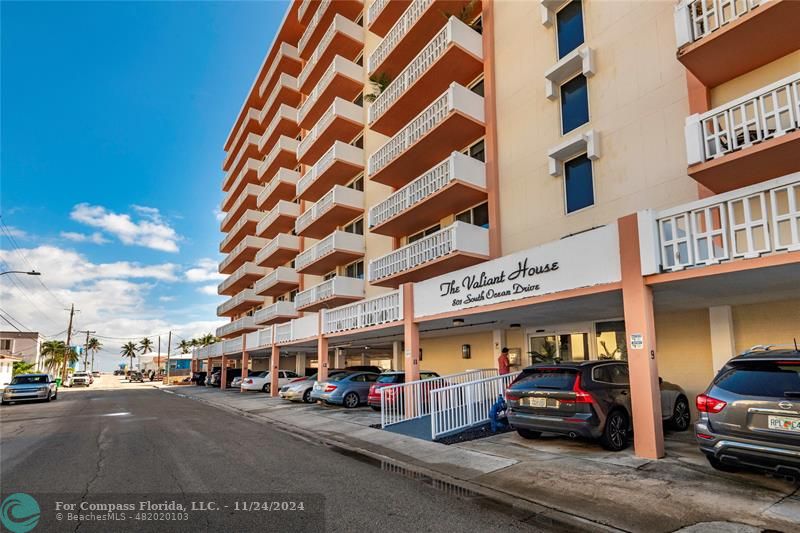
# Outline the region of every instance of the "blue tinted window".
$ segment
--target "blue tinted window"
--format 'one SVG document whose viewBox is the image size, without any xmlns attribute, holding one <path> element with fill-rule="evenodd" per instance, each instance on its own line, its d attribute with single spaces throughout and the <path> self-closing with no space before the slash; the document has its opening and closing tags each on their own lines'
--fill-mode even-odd
<svg viewBox="0 0 800 533">
<path fill-rule="evenodd" d="M 560 59 L 579 46 L 584 43 L 584 35 L 582 13 L 580 0 L 572 0 L 562 9 L 556 15 L 556 28 L 559 60 Z"/>
<path fill-rule="evenodd" d="M 587 81 L 583 74 L 580 74 L 561 86 L 562 133 L 566 133 L 582 125 L 589 121 Z"/>
<path fill-rule="evenodd" d="M 567 214 L 593 205 L 594 201 L 592 169 L 591 162 L 585 154 L 564 163 L 564 170 L 566 197 L 566 206 Z"/>
</svg>

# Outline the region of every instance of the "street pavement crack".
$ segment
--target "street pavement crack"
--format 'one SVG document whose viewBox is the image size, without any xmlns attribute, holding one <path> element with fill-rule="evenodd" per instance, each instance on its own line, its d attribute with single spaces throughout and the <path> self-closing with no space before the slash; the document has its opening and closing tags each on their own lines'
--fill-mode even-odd
<svg viewBox="0 0 800 533">
<path fill-rule="evenodd" d="M 98 431 L 96 440 L 97 454 L 97 459 L 95 463 L 96 468 L 92 477 L 88 481 L 81 496 L 81 502 L 85 501 L 93 485 L 99 477 L 102 470 L 105 459 L 104 449 L 106 446 L 104 438 L 108 430 L 108 424 L 101 422 L 102 426 L 100 430 Z M 81 520 L 79 518 L 74 531 L 77 532 L 82 524 Z"/>
</svg>

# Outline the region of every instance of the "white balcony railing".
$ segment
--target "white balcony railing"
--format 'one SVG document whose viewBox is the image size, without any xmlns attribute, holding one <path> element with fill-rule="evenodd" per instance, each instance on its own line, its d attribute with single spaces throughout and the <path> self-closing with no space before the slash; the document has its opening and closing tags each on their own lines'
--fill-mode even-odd
<svg viewBox="0 0 800 533">
<path fill-rule="evenodd" d="M 252 196 L 258 196 L 263 190 L 262 186 L 251 183 L 246 185 L 235 202 L 230 208 L 226 216 L 220 224 L 220 231 L 223 231 L 236 217 L 242 215 L 238 211 L 248 198 Z"/>
<path fill-rule="evenodd" d="M 269 124 L 260 138 L 258 146 L 260 153 L 263 153 L 266 147 L 266 143 L 272 139 L 279 124 L 283 121 L 288 121 L 296 124 L 298 119 L 298 110 L 286 104 L 281 104 L 278 108 Z"/>
<path fill-rule="evenodd" d="M 257 324 L 262 324 L 282 318 L 289 319 L 298 317 L 300 314 L 295 309 L 294 303 L 290 301 L 278 301 L 261 309 L 254 314 L 255 320 Z"/>
<path fill-rule="evenodd" d="M 226 237 L 221 242 L 220 249 L 223 250 L 234 241 L 242 238 L 239 234 L 245 226 L 254 222 L 258 223 L 264 215 L 261 211 L 250 209 L 248 209 L 241 217 L 238 221 L 229 231 Z"/>
<path fill-rule="evenodd" d="M 751 258 L 783 251 L 800 251 L 800 172 L 714 196 L 653 214 L 658 244 L 659 261 L 662 270 L 673 271 L 693 267 L 705 266 L 735 259 Z"/>
<path fill-rule="evenodd" d="M 279 284 L 285 284 L 298 285 L 300 280 L 299 275 L 293 268 L 283 266 L 279 266 L 261 279 L 257 281 L 254 288 L 256 293 L 261 294 L 273 287 Z"/>
<path fill-rule="evenodd" d="M 368 111 L 368 121 L 371 125 L 386 112 L 405 92 L 411 86 L 424 75 L 427 70 L 442 57 L 451 44 L 456 43 L 481 60 L 483 56 L 482 39 L 480 34 L 456 18 L 452 16 L 446 25 L 370 105 Z"/>
<path fill-rule="evenodd" d="M 365 252 L 365 241 L 364 236 L 337 230 L 332 233 L 298 255 L 295 260 L 295 268 L 299 271 L 332 253 L 338 250 L 355 255 L 363 255 Z"/>
<path fill-rule="evenodd" d="M 237 197 L 240 187 L 248 172 L 252 172 L 257 173 L 261 161 L 250 158 L 246 163 L 233 182 L 227 189 L 222 189 L 228 191 L 222 203 L 223 210 Z"/>
<path fill-rule="evenodd" d="M 689 165 L 704 162 L 751 146 L 766 140 L 783 136 L 800 128 L 800 72 L 704 113 L 687 117 L 685 126 L 687 155 Z"/>
<path fill-rule="evenodd" d="M 389 4 L 390 0 L 374 0 L 370 5 L 366 12 L 366 23 L 367 27 L 371 26 L 378 17 L 385 7 Z"/>
<path fill-rule="evenodd" d="M 363 125 L 364 120 L 363 115 L 363 108 L 355 103 L 336 97 L 331 105 L 323 114 L 311 130 L 309 130 L 301 142 L 297 145 L 297 160 L 301 159 L 312 145 L 319 140 L 322 135 L 333 122 L 338 118 L 343 119 L 355 124 Z"/>
<path fill-rule="evenodd" d="M 272 346 L 272 340 L 273 330 L 272 326 L 267 326 L 254 332 L 246 334 L 246 348 L 249 350 L 253 350 L 260 349 Z"/>
<path fill-rule="evenodd" d="M 766 0 L 681 0 L 675 8 L 675 24 L 678 48 L 707 36 L 760 6 Z"/>
<path fill-rule="evenodd" d="M 246 262 L 218 285 L 218 293 L 223 294 L 227 289 L 241 281 L 243 278 L 250 277 L 263 277 L 266 273 L 266 269 L 258 266 L 250 262 Z"/>
<path fill-rule="evenodd" d="M 317 314 L 311 314 L 294 319 L 286 323 L 275 326 L 275 343 L 285 343 L 305 339 L 309 339 L 317 336 L 319 328 L 318 318 Z"/>
<path fill-rule="evenodd" d="M 299 172 L 284 168 L 279 168 L 277 172 L 262 189 L 257 198 L 257 205 L 261 208 L 265 203 L 275 192 L 278 187 L 282 185 L 291 185 L 292 187 L 296 187 L 297 182 L 300 178 Z"/>
<path fill-rule="evenodd" d="M 328 8 L 331 4 L 333 0 L 321 0 L 317 5 L 317 9 L 313 17 L 308 24 L 298 43 L 298 48 L 301 52 L 305 50 L 310 40 L 311 36 L 315 33 L 320 22 Z"/>
<path fill-rule="evenodd" d="M 318 63 L 338 32 L 348 36 L 353 41 L 364 44 L 364 29 L 354 22 L 337 13 L 311 56 L 306 63 L 298 78 L 298 83 L 299 87 L 304 87 L 312 71 L 316 69 Z"/>
<path fill-rule="evenodd" d="M 298 140 L 281 135 L 275 144 L 269 154 L 265 157 L 258 170 L 258 175 L 263 181 L 270 180 L 273 176 L 266 174 L 268 169 L 276 162 L 276 160 L 282 152 L 294 154 L 296 154 L 299 141 Z"/>
<path fill-rule="evenodd" d="M 371 208 L 369 212 L 369 227 L 377 226 L 432 197 L 458 179 L 476 187 L 485 189 L 486 184 L 485 169 L 484 163 L 459 152 L 454 152 L 448 158 L 394 193 L 385 200 Z"/>
<path fill-rule="evenodd" d="M 295 299 L 295 308 L 299 310 L 335 297 L 355 299 L 363 298 L 365 293 L 365 283 L 363 279 L 339 276 L 332 278 L 303 291 L 298 293 Z"/>
<path fill-rule="evenodd" d="M 222 342 L 222 353 L 225 355 L 241 352 L 243 347 L 243 340 L 241 335 L 232 339 L 224 340 Z"/>
<path fill-rule="evenodd" d="M 260 136 L 254 133 L 248 133 L 242 146 L 236 154 L 232 164 L 231 164 L 224 180 L 225 183 L 229 182 L 233 177 L 233 173 L 236 172 L 241 162 L 242 158 L 246 157 L 247 152 L 246 148 L 249 146 L 259 147 Z"/>
<path fill-rule="evenodd" d="M 266 115 L 274 106 L 281 93 L 287 90 L 290 91 L 299 92 L 298 79 L 286 73 L 282 73 L 278 79 L 276 84 L 269 96 L 267 98 L 264 105 L 261 110 L 262 122 L 266 117 Z"/>
<path fill-rule="evenodd" d="M 225 159 L 224 164 L 226 164 L 235 156 L 239 154 L 239 142 L 242 136 L 249 134 L 247 128 L 250 122 L 260 122 L 261 111 L 259 109 L 251 107 L 247 111 L 232 141 L 229 146 Z M 234 133 L 232 129 L 230 133 Z"/>
<path fill-rule="evenodd" d="M 253 316 L 245 316 L 219 327 L 216 331 L 216 337 L 226 337 L 238 332 L 250 329 L 254 329 L 256 328 Z"/>
<path fill-rule="evenodd" d="M 458 221 L 447 227 L 430 235 L 373 260 L 369 264 L 369 281 L 373 282 L 390 277 L 415 268 L 429 262 L 437 260 L 454 253 L 464 252 L 480 256 L 488 256 L 488 230 L 484 228 L 463 222 Z"/>
<path fill-rule="evenodd" d="M 229 195 L 235 192 L 238 187 L 236 187 L 244 178 L 245 175 L 249 172 L 257 169 L 260 162 L 259 160 L 252 158 L 248 158 L 244 165 L 239 171 L 235 179 L 231 180 L 231 178 L 236 167 L 233 167 L 225 177 L 223 183 L 223 191 L 230 191 Z M 226 197 L 226 203 L 230 200 Z"/>
<path fill-rule="evenodd" d="M 400 18 L 388 32 L 384 38 L 368 58 L 368 70 L 370 75 L 374 74 L 380 65 L 394 49 L 401 40 L 409 31 L 416 22 L 434 2 L 434 0 L 414 0 L 409 6 Z"/>
<path fill-rule="evenodd" d="M 395 290 L 382 295 L 342 306 L 329 310 L 323 310 L 323 333 L 327 334 L 375 326 L 387 323 L 396 322 L 403 319 L 403 304 L 401 291 Z"/>
<path fill-rule="evenodd" d="M 298 110 L 298 122 L 302 122 L 306 116 L 337 75 L 341 75 L 347 77 L 355 82 L 363 85 L 363 67 L 341 56 L 336 56 L 323 74 Z"/>
<path fill-rule="evenodd" d="M 219 265 L 219 271 L 224 272 L 230 264 L 236 261 L 240 256 L 244 252 L 248 249 L 260 249 L 266 245 L 268 241 L 264 239 L 250 235 L 248 235 L 237 245 Z"/>
<path fill-rule="evenodd" d="M 255 304 L 262 302 L 263 298 L 258 296 L 253 289 L 247 288 L 217 307 L 217 316 L 222 316 L 229 311 L 247 303 L 251 302 Z"/>
<path fill-rule="evenodd" d="M 302 0 L 298 8 L 298 12 L 297 16 L 298 20 L 302 20 L 305 16 L 310 6 L 315 3 L 315 0 Z"/>
<path fill-rule="evenodd" d="M 402 154 L 419 139 L 434 129 L 449 116 L 452 112 L 457 110 L 481 123 L 484 123 L 484 114 L 483 97 L 458 84 L 454 83 L 445 92 L 386 143 L 370 156 L 368 163 L 368 169 L 371 176 L 376 174 Z"/>
<path fill-rule="evenodd" d="M 286 56 L 297 62 L 301 61 L 297 48 L 285 42 L 279 46 L 278 51 L 272 62 L 269 70 L 265 76 L 259 88 L 259 95 L 262 97 L 267 90 L 270 81 L 274 76 L 282 61 Z"/>
<path fill-rule="evenodd" d="M 321 218 L 334 207 L 338 205 L 346 206 L 355 210 L 363 210 L 364 206 L 364 192 L 339 185 L 335 185 L 330 191 L 323 196 L 301 215 L 295 220 L 295 233 L 300 234 L 305 230 L 313 223 Z"/>
<path fill-rule="evenodd" d="M 260 264 L 273 255 L 277 250 L 282 249 L 299 250 L 300 246 L 299 237 L 290 234 L 280 233 L 274 238 L 268 241 L 264 239 L 265 243 L 261 249 L 255 254 L 255 263 Z"/>
<path fill-rule="evenodd" d="M 299 204 L 282 200 L 280 200 L 271 211 L 262 217 L 256 227 L 256 234 L 261 235 L 263 234 L 281 217 L 297 218 L 300 214 L 300 208 Z"/>
<path fill-rule="evenodd" d="M 313 184 L 337 161 L 343 161 L 357 167 L 362 166 L 363 168 L 364 154 L 363 149 L 350 145 L 340 141 L 336 141 L 331 148 L 326 151 L 323 155 L 300 179 L 297 183 L 296 190 L 297 196 L 300 196 Z"/>
</svg>

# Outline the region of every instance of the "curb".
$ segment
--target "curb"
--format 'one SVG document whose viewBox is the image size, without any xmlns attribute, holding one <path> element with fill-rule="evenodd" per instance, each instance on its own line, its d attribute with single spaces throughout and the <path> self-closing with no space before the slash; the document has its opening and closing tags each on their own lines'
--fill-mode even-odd
<svg viewBox="0 0 800 533">
<path fill-rule="evenodd" d="M 456 496 L 466 499 L 482 500 L 487 505 L 508 513 L 526 523 L 553 531 L 574 532 L 626 532 L 624 530 L 556 509 L 527 498 L 500 490 L 478 483 L 461 479 L 416 465 L 412 465 L 392 457 L 370 451 L 333 438 L 322 437 L 313 432 L 295 426 L 291 426 L 262 414 L 255 414 L 226 405 L 215 403 L 209 400 L 158 387 L 153 387 L 166 393 L 205 404 L 250 419 L 269 423 L 281 432 L 294 436 L 312 444 L 325 446 L 345 455 L 374 464 L 380 462 L 380 468 L 393 473 L 419 480 L 426 478 L 434 481 L 434 485 L 443 485 L 453 487 L 470 494 Z M 384 468 L 385 464 L 392 467 L 388 469 Z"/>
</svg>

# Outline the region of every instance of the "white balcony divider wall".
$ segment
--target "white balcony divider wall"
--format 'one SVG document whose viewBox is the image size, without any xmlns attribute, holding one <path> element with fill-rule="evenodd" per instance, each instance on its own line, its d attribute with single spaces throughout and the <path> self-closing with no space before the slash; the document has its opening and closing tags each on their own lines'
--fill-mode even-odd
<svg viewBox="0 0 800 533">
<path fill-rule="evenodd" d="M 217 307 L 217 316 L 221 316 L 227 312 L 246 303 L 251 303 L 255 305 L 258 303 L 263 302 L 263 298 L 258 296 L 253 289 L 247 288 Z"/>
<path fill-rule="evenodd" d="M 251 262 L 246 262 L 225 280 L 218 285 L 218 293 L 221 294 L 230 287 L 241 280 L 244 276 L 263 276 L 266 272 L 265 268 L 257 266 Z"/>
<path fill-rule="evenodd" d="M 219 267 L 220 273 L 229 265 L 238 258 L 239 255 L 249 248 L 254 248 L 259 249 L 267 244 L 267 240 L 250 235 L 248 235 L 236 246 L 220 264 Z"/>
<path fill-rule="evenodd" d="M 280 65 L 283 58 L 288 57 L 300 62 L 300 58 L 298 48 L 284 42 L 280 44 L 277 53 L 273 60 L 269 70 L 265 76 L 263 81 L 259 89 L 259 95 L 263 96 L 268 88 L 269 81 L 273 78 L 277 69 Z"/>
<path fill-rule="evenodd" d="M 327 88 L 336 75 L 342 75 L 360 84 L 362 83 L 363 75 L 363 68 L 355 63 L 341 56 L 337 55 L 323 74 L 308 96 L 304 103 L 300 107 L 298 113 L 298 121 L 302 122 L 310 110 Z"/>
<path fill-rule="evenodd" d="M 317 64 L 337 33 L 342 33 L 358 43 L 364 43 L 364 32 L 363 28 L 354 22 L 339 14 L 334 16 L 330 25 L 314 52 L 306 63 L 298 78 L 298 82 L 300 87 L 304 85 L 312 71 L 316 68 Z"/>
<path fill-rule="evenodd" d="M 279 266 L 255 283 L 255 293 L 261 293 L 280 283 L 290 283 L 299 284 L 299 274 L 292 268 L 283 266 Z"/>
<path fill-rule="evenodd" d="M 697 114 L 687 117 L 685 129 L 687 156 L 689 165 L 705 162 L 748 147 L 760 142 L 785 135 L 800 128 L 800 71 L 775 83 L 701 114 Z"/>
<path fill-rule="evenodd" d="M 333 102 L 299 144 L 297 148 L 297 159 L 302 158 L 312 145 L 317 142 L 322 135 L 337 117 L 347 120 L 355 124 L 363 125 L 363 108 L 355 103 L 347 101 L 339 97 L 335 97 Z"/>
<path fill-rule="evenodd" d="M 298 119 L 298 110 L 286 104 L 281 104 L 278 109 L 267 128 L 265 130 L 259 141 L 259 151 L 262 152 L 265 148 L 266 143 L 273 135 L 279 123 L 284 120 L 288 120 L 293 123 L 297 123 Z"/>
<path fill-rule="evenodd" d="M 278 249 L 282 248 L 299 250 L 300 246 L 299 237 L 288 234 L 280 233 L 274 238 L 268 241 L 263 239 L 266 243 L 257 253 L 255 257 L 255 263 L 258 264 L 274 254 Z"/>
<path fill-rule="evenodd" d="M 342 306 L 329 310 L 323 310 L 323 333 L 327 334 L 369 327 L 399 321 L 403 319 L 403 300 L 401 291 L 396 290 L 358 302 Z"/>
<path fill-rule="evenodd" d="M 277 301 L 270 305 L 264 307 L 254 314 L 255 324 L 262 324 L 282 317 L 287 320 L 298 317 L 299 313 L 296 312 L 293 301 Z"/>
</svg>

